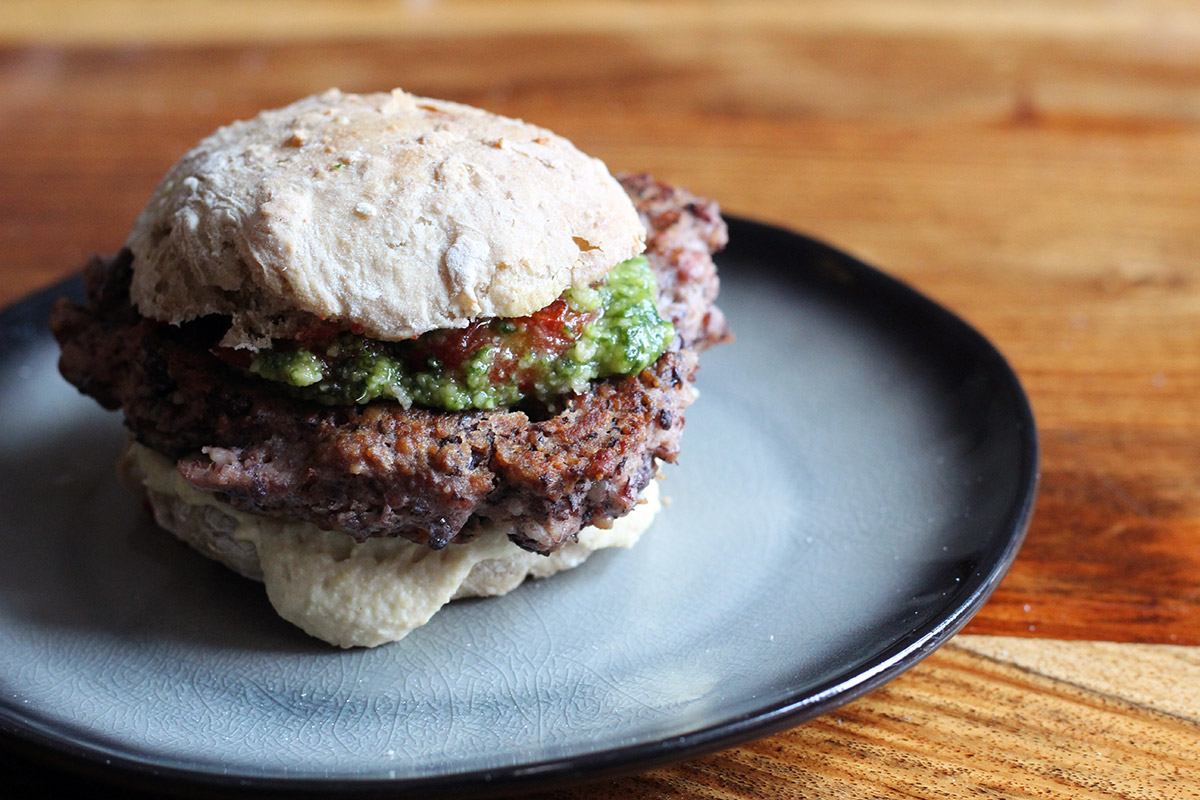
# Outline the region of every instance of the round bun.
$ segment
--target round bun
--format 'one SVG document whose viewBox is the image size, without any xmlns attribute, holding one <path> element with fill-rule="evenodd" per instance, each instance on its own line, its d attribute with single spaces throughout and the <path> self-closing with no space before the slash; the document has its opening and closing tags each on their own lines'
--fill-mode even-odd
<svg viewBox="0 0 1200 800">
<path fill-rule="evenodd" d="M 212 313 L 233 317 L 224 345 L 256 348 L 322 320 L 333 320 L 379 339 L 402 340 L 436 328 L 461 327 L 480 317 L 526 315 L 552 302 L 567 286 L 595 281 L 616 264 L 643 251 L 645 231 L 630 200 L 601 162 L 580 152 L 569 141 L 542 128 L 460 104 L 412 96 L 401 91 L 356 96 L 333 90 L 219 129 L 183 157 L 166 175 L 126 241 L 135 256 L 131 296 L 143 315 L 175 324 Z"/>
<path fill-rule="evenodd" d="M 651 481 L 640 505 L 608 529 L 584 528 L 578 540 L 545 557 L 513 545 L 503 531 L 486 531 L 467 544 L 453 544 L 437 552 L 400 538 L 377 538 L 358 545 L 346 534 L 321 530 L 308 523 L 267 518 L 244 513 L 186 483 L 168 459 L 130 440 L 119 464 L 124 478 L 147 499 L 157 523 L 196 550 L 247 577 L 264 582 L 269 600 L 280 616 L 316 637 L 340 647 L 374 646 L 398 640 L 427 621 L 446 603 L 460 598 L 504 595 L 530 577 L 543 578 L 579 565 L 596 549 L 632 546 L 651 523 L 660 507 L 657 484 Z"/>
</svg>

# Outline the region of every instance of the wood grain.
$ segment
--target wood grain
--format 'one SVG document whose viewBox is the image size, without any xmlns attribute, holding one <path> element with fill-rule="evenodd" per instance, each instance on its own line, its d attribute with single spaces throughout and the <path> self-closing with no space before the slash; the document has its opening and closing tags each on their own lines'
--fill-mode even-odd
<svg viewBox="0 0 1200 800">
<path fill-rule="evenodd" d="M 377 0 L 342 0 L 335 4 L 317 0 L 215 0 L 171 8 L 168 14 L 159 0 L 108 0 L 84 4 L 71 0 L 8 0 L 0 17 L 0 42 L 48 41 L 77 44 L 111 44 L 129 41 L 171 43 L 322 40 L 338 37 L 380 37 L 429 35 L 509 34 L 515 32 L 559 32 L 634 31 L 649 28 L 689 31 L 699 28 L 727 31 L 750 28 L 789 29 L 811 33 L 852 31 L 899 34 L 928 31 L 949 35 L 1050 35 L 1075 39 L 1127 34 L 1142 29 L 1165 29 L 1176 35 L 1200 35 L 1193 5 L 1186 0 L 1111 4 L 1100 13 L 1089 0 L 1059 0 L 1051 5 L 1037 0 L 981 0 L 950 4 L 920 0 L 818 0 L 799 4 L 788 0 L 761 0 L 752 4 L 731 0 L 686 3 L 658 0 L 582 0 L 569 4 L 546 0 L 516 0 L 503 4 L 480 0 L 396 3 Z"/>
<path fill-rule="evenodd" d="M 1200 723 L 1200 648 L 1106 642 L 1068 642 L 1000 636 L 964 636 L 955 640 L 957 647 L 999 662 L 1009 663 L 1032 672 L 1097 693 L 1124 699 L 1141 706 Z"/>
<path fill-rule="evenodd" d="M 814 233 L 904 279 L 971 321 L 1009 357 L 1032 398 L 1043 446 L 1041 489 L 1032 527 L 1011 574 L 969 627 L 965 635 L 895 682 L 835 713 L 777 736 L 641 776 L 560 792 L 556 797 L 1195 797 L 1197 787 L 1196 649 L 1200 644 L 1200 184 L 1200 7 L 1191 1 L 889 0 L 737 3 L 490 3 L 290 2 L 162 4 L 144 0 L 11 0 L 0 6 L 0 305 L 74 272 L 90 252 L 115 250 L 160 175 L 190 144 L 219 124 L 333 85 L 354 91 L 396 86 L 480 105 L 552 127 L 618 168 L 647 170 L 719 199 L 728 211 Z M 79 790 L 77 783 L 0 760 L 5 786 Z"/>
<path fill-rule="evenodd" d="M 1200 797 L 1200 721 L 1158 711 L 1123 697 L 1061 680 L 1029 667 L 979 653 L 991 644 L 962 636 L 915 669 L 865 698 L 788 732 L 729 751 L 643 775 L 542 795 L 543 800 L 572 798 L 681 797 L 727 800 L 769 797 L 813 800 L 986 797 L 1031 799 L 1136 798 L 1159 800 Z M 1083 660 L 1094 655 L 1091 642 L 1054 643 L 1061 654 Z M 1179 657 L 1195 661 L 1200 655 L 1195 648 L 1173 648 L 1187 652 Z M 1120 658 L 1108 664 L 1120 669 Z"/>
</svg>

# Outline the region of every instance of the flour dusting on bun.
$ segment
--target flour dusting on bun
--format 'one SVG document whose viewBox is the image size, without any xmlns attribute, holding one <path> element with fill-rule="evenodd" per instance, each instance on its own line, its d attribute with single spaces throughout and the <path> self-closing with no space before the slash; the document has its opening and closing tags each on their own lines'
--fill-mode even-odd
<svg viewBox="0 0 1200 800">
<path fill-rule="evenodd" d="M 127 243 L 139 265 L 131 287 L 134 304 L 146 316 L 176 324 L 210 314 L 228 315 L 233 320 L 223 344 L 249 347 L 297 331 L 318 318 L 337 321 L 379 339 L 404 339 L 438 328 L 461 327 L 480 317 L 521 317 L 546 306 L 570 286 L 589 283 L 644 249 L 644 228 L 627 196 L 600 161 L 580 153 L 569 141 L 541 128 L 467 106 L 400 92 L 354 95 L 333 90 L 222 128 L 195 147 L 171 169 L 136 222 Z"/>
</svg>

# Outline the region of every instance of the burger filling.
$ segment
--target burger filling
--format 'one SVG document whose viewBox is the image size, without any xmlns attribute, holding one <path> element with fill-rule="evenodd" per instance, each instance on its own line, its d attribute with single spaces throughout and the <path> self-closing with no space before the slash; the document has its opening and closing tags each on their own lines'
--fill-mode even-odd
<svg viewBox="0 0 1200 800">
<path fill-rule="evenodd" d="M 667 349 L 675 335 L 674 325 L 660 316 L 656 303 L 657 286 L 647 258 L 640 256 L 618 264 L 599 284 L 572 288 L 542 310 L 525 317 L 482 320 L 461 329 L 440 329 L 404 342 L 385 342 L 331 327 L 313 329 L 292 340 L 276 340 L 272 347 L 252 355 L 238 351 L 223 351 L 221 356 L 264 378 L 285 385 L 298 396 L 331 405 L 363 404 L 379 398 L 395 400 L 406 408 L 413 405 L 444 410 L 491 409 L 533 400 L 554 408 L 557 397 L 586 391 L 592 379 L 636 374 L 655 362 Z"/>
<path fill-rule="evenodd" d="M 53 315 L 53 330 L 62 347 L 62 375 L 107 408 L 120 408 L 136 441 L 167 458 L 187 484 L 244 512 L 274 519 L 307 522 L 358 541 L 399 536 L 436 551 L 472 539 L 487 527 L 503 531 L 520 548 L 548 555 L 562 549 L 587 525 L 605 525 L 632 512 L 660 464 L 676 460 L 699 351 L 728 339 L 728 326 L 714 302 L 719 284 L 711 254 L 725 244 L 726 228 L 714 204 L 643 175 L 621 178 L 647 227 L 646 254 L 657 284 L 657 308 L 676 328 L 666 352 L 634 376 L 591 381 L 585 392 L 557 397 L 554 408 L 539 409 L 532 400 L 518 408 L 451 413 L 388 401 L 341 407 L 298 400 L 288 385 L 265 380 L 247 369 L 255 356 L 247 350 L 235 367 L 213 355 L 227 319 L 205 318 L 176 326 L 143 317 L 131 303 L 132 252 L 92 260 L 85 271 L 87 303 L 58 302 Z M 590 321 L 594 340 L 606 329 L 592 305 L 623 285 L 619 275 L 605 285 L 568 292 L 557 307 L 559 343 L 552 355 L 588 345 L 562 333 L 563 318 Z M 476 334 L 520 332 L 531 339 L 550 337 L 550 309 L 531 319 L 485 324 Z M 343 337 L 335 330 L 314 333 L 289 349 L 313 352 L 323 377 L 327 362 L 318 357 Z M 480 349 L 458 330 L 462 361 Z M 427 337 L 444 346 L 446 333 Z M 635 353 L 625 357 L 634 368 L 640 360 Z"/>
</svg>

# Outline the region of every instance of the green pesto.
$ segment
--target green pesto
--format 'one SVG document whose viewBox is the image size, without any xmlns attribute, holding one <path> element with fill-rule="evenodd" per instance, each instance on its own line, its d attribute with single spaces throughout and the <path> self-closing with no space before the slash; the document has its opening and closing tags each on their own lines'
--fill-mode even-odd
<svg viewBox="0 0 1200 800">
<path fill-rule="evenodd" d="M 412 343 L 387 343 L 346 333 L 315 351 L 305 349 L 273 349 L 260 352 L 249 369 L 267 379 L 286 384 L 299 396 L 334 405 L 362 404 L 380 398 L 396 400 L 406 407 L 412 405 L 452 411 L 506 407 L 531 398 L 549 405 L 565 394 L 583 392 L 592 379 L 636 374 L 658 359 L 676 335 L 672 324 L 660 317 L 655 302 L 656 284 L 647 260 L 640 256 L 618 264 L 600 285 L 569 288 L 562 297 L 574 313 L 601 311 L 600 316 L 576 332 L 577 339 L 561 355 L 535 350 L 517 354 L 524 332 L 522 320 L 495 319 L 490 326 L 495 340 L 475 351 L 460 367 L 451 370 L 431 356 L 414 366 L 411 348 L 427 344 L 430 333 Z M 515 363 L 525 380 L 494 381 L 491 376 L 499 358 L 501 363 Z"/>
</svg>

